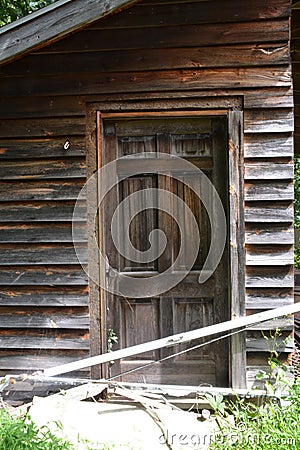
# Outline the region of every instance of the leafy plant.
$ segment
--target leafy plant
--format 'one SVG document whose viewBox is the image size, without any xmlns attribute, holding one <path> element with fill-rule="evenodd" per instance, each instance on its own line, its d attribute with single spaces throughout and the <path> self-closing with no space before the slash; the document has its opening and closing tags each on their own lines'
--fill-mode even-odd
<svg viewBox="0 0 300 450">
<path fill-rule="evenodd" d="M 57 0 L 39 0 L 35 1 L 25 0 L 0 0 L 0 26 L 2 26 L 12 22 L 37 10 L 41 8 L 50 4 L 55 3 L 53 2 Z"/>
<path fill-rule="evenodd" d="M 28 415 L 21 417 L 13 417 L 4 409 L 0 409 L 0 450 L 71 450 L 75 448 L 66 440 L 57 437 L 50 432 L 49 428 L 45 426 L 41 428 L 38 428 Z"/>
<path fill-rule="evenodd" d="M 118 337 L 114 330 L 113 330 L 110 326 L 108 330 L 108 334 L 107 347 L 108 347 L 107 351 L 110 352 L 112 351 L 112 348 L 114 344 L 118 343 Z"/>
<path fill-rule="evenodd" d="M 285 402 L 284 406 L 279 402 L 270 401 L 266 402 L 262 405 L 258 405 L 251 403 L 244 398 L 237 398 L 236 402 L 227 404 L 226 409 L 226 416 L 219 427 L 210 446 L 210 449 L 219 450 L 287 450 L 285 449 L 295 450 L 300 448 L 300 383 L 296 382 L 289 389 L 288 401 Z M 228 421 L 228 415 L 232 415 L 235 421 Z"/>
<path fill-rule="evenodd" d="M 268 360 L 269 371 L 260 370 L 256 377 L 257 380 L 264 380 L 264 386 L 268 393 L 273 394 L 279 395 L 291 385 L 291 379 L 287 376 L 288 372 L 288 368 L 287 364 L 282 363 L 279 358 L 280 356 L 279 348 L 288 344 L 289 336 L 286 337 L 283 342 L 278 342 L 278 340 L 282 334 L 281 330 L 278 327 L 273 334 L 271 332 L 269 337 L 262 332 L 265 339 L 271 342 L 271 347 L 270 356 Z"/>
</svg>

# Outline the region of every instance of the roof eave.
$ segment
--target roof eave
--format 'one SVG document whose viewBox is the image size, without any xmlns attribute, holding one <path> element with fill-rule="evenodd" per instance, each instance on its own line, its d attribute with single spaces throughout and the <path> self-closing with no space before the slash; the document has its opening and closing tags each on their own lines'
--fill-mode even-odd
<svg viewBox="0 0 300 450">
<path fill-rule="evenodd" d="M 111 13 L 116 12 L 130 6 L 139 0 L 59 0 L 51 5 L 14 22 L 0 29 L 0 65 L 10 62 L 35 49 L 39 48 L 86 26 L 93 22 L 102 18 Z"/>
</svg>

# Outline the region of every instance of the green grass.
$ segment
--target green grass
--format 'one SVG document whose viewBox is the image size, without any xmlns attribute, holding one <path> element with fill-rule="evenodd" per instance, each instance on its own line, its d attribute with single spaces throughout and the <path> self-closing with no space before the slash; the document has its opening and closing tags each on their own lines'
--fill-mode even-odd
<svg viewBox="0 0 300 450">
<path fill-rule="evenodd" d="M 211 444 L 210 450 L 234 450 L 300 450 L 300 381 L 296 381 L 289 389 L 289 397 L 283 402 L 279 401 L 271 402 L 258 406 L 248 402 L 244 399 L 238 399 L 236 403 L 226 404 L 221 412 L 220 409 L 216 410 L 216 417 L 219 418 L 219 430 L 215 438 L 215 442 Z M 230 414 L 234 416 L 234 424 L 228 420 Z"/>
<path fill-rule="evenodd" d="M 0 409 L 0 450 L 74 450 L 74 447 L 67 441 L 59 438 L 52 434 L 47 427 L 38 428 L 32 421 L 29 416 L 19 417 L 13 417 L 4 409 Z"/>
</svg>

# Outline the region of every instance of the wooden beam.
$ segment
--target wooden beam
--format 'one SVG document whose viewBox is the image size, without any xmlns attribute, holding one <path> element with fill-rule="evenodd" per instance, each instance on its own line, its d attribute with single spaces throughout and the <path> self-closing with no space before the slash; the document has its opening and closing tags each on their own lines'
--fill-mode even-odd
<svg viewBox="0 0 300 450">
<path fill-rule="evenodd" d="M 135 3 L 137 0 L 108 0 L 110 1 L 96 0 L 60 0 L 52 5 L 4 27 L 0 32 L 0 65 L 16 59 L 34 48 L 39 48 L 69 34 L 74 30 L 78 30 L 99 19 L 111 13 L 122 9 Z"/>
<path fill-rule="evenodd" d="M 47 369 L 43 372 L 45 377 L 55 376 L 60 374 L 82 369 L 96 365 L 105 363 L 132 356 L 146 352 L 162 348 L 175 346 L 182 343 L 188 342 L 192 340 L 219 334 L 269 320 L 279 317 L 295 313 L 300 311 L 300 303 L 290 305 L 270 310 L 244 317 L 237 318 L 232 320 L 212 325 L 202 328 L 186 332 L 173 335 L 160 339 L 133 346 L 127 348 L 80 360 Z"/>
</svg>

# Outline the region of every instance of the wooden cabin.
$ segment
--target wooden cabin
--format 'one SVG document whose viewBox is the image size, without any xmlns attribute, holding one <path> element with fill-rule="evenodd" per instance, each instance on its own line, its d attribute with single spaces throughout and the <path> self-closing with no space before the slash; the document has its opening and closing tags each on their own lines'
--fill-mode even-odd
<svg viewBox="0 0 300 450">
<path fill-rule="evenodd" d="M 0 374 L 31 372 L 116 349 L 292 303 L 293 299 L 293 88 L 290 43 L 292 10 L 290 0 L 89 0 L 59 0 L 52 5 L 0 29 L 0 173 L 0 266 Z M 162 185 L 186 201 L 197 219 L 203 245 L 187 278 L 162 295 L 127 297 L 105 292 L 86 273 L 107 277 L 106 267 L 99 265 L 98 250 L 94 248 L 93 239 L 97 235 L 111 265 L 118 271 L 147 276 L 164 270 L 176 255 L 180 239 L 174 225 L 153 209 L 137 217 L 131 236 L 133 245 L 145 252 L 149 232 L 160 225 L 171 237 L 166 256 L 138 267 L 115 253 L 108 231 L 113 210 L 126 196 L 139 190 Z M 153 352 L 81 372 L 80 376 L 122 376 L 116 379 L 153 383 L 244 387 L 252 384 L 256 371 L 265 366 L 274 341 L 263 337 L 272 335 L 278 326 L 282 331 L 281 341 L 293 330 L 291 318 L 268 321 L 189 352 L 130 373 L 124 373 L 187 348 L 182 346 Z M 227 219 L 227 239 L 222 259 L 215 272 L 205 284 L 199 284 L 197 276 L 207 253 L 210 229 L 205 210 L 179 182 L 168 183 L 163 175 L 141 173 L 120 182 L 120 187 L 102 209 L 97 223 L 90 212 L 97 198 L 97 188 L 80 201 L 77 211 L 76 247 L 81 249 L 81 265 L 74 250 L 72 234 L 73 209 L 79 193 L 89 177 L 105 164 L 117 157 L 148 151 L 156 152 L 162 149 L 189 161 L 206 173 L 219 193 Z M 286 355 L 293 347 L 279 343 L 280 350 Z M 299 31 L 295 25 L 294 44 L 298 45 Z M 295 81 L 296 91 L 300 77 L 296 72 Z"/>
</svg>

